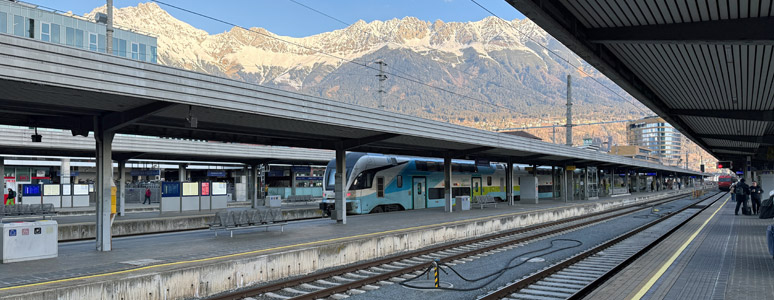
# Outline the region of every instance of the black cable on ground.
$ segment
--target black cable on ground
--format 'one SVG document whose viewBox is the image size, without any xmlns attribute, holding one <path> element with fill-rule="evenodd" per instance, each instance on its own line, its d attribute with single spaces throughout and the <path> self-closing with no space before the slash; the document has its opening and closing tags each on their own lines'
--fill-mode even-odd
<svg viewBox="0 0 774 300">
<path fill-rule="evenodd" d="M 475 278 L 466 278 L 451 266 L 444 264 L 438 264 L 448 268 L 463 280 L 469 282 L 474 282 L 483 280 L 489 278 L 486 282 L 475 287 L 467 288 L 428 287 L 411 285 L 408 282 L 416 279 L 427 273 L 431 269 L 429 269 L 421 274 L 407 280 L 399 283 L 401 285 L 409 288 L 420 289 L 436 289 L 454 291 L 473 291 L 478 290 L 490 284 L 499 278 L 507 271 L 522 265 L 532 259 L 540 256 L 544 256 L 564 250 L 579 247 L 583 245 L 583 242 L 573 239 L 556 239 L 551 241 L 549 246 L 524 253 L 513 257 L 509 261 L 505 266 L 498 270 L 489 274 Z M 575 242 L 575 245 L 558 248 L 551 251 L 540 254 L 531 256 L 513 266 L 512 264 L 516 259 L 524 256 L 533 254 L 550 249 L 555 247 L 555 243 L 560 241 L 565 242 Z"/>
</svg>

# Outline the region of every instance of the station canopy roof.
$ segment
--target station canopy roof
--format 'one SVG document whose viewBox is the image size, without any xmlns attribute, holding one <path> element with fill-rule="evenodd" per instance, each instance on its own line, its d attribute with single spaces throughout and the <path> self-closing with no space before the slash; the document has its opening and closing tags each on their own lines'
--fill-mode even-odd
<svg viewBox="0 0 774 300">
<path fill-rule="evenodd" d="M 733 1 L 687 0 L 644 0 L 640 1 L 618 0 L 506 0 L 510 4 L 623 88 L 641 102 L 720 160 L 733 160 L 736 169 L 744 165 L 747 156 L 751 157 L 754 167 L 771 169 L 774 158 L 774 34 L 774 2 L 767 0 Z"/>
</svg>

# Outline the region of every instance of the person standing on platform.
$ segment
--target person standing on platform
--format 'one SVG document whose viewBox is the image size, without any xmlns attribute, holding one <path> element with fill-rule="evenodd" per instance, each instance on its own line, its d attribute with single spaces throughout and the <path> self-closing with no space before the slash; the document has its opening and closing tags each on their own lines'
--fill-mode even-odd
<svg viewBox="0 0 774 300">
<path fill-rule="evenodd" d="M 16 192 L 14 191 L 10 188 L 8 188 L 7 200 L 6 201 L 5 205 L 15 205 L 15 202 Z"/>
<path fill-rule="evenodd" d="M 150 206 L 151 202 L 151 192 L 149 188 L 146 188 L 144 200 L 142 204 L 145 204 L 146 200 Z"/>
<path fill-rule="evenodd" d="M 761 202 L 761 196 L 763 191 L 756 181 L 752 181 L 752 185 L 750 188 L 750 194 L 752 210 L 753 215 L 757 215 L 758 214 Z"/>
<path fill-rule="evenodd" d="M 738 212 L 740 205 L 743 207 L 743 215 L 745 209 L 746 211 L 747 207 L 747 202 L 748 198 L 747 197 L 750 193 L 749 186 L 745 183 L 745 179 L 743 177 L 736 185 L 734 189 L 734 194 L 736 194 L 736 199 L 737 203 L 735 209 L 735 215 L 738 215 Z"/>
<path fill-rule="evenodd" d="M 736 198 L 735 189 L 737 183 L 732 183 L 729 188 L 729 192 L 731 195 L 732 204 L 734 202 L 736 202 Z"/>
</svg>

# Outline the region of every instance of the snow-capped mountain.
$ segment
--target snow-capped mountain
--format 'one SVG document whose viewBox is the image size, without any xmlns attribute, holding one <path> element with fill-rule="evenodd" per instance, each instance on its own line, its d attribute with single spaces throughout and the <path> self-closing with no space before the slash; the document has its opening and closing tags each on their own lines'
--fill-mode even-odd
<svg viewBox="0 0 774 300">
<path fill-rule="evenodd" d="M 576 112 L 591 114 L 599 111 L 630 114 L 633 108 L 620 105 L 623 100 L 575 70 L 566 60 L 577 66 L 582 64 L 578 57 L 529 20 L 506 21 L 492 17 L 475 22 L 424 21 L 413 17 L 366 23 L 362 20 L 342 29 L 301 38 L 279 36 L 263 28 L 234 28 L 227 32 L 211 35 L 173 17 L 155 3 L 142 3 L 137 6 L 116 9 L 114 13 L 116 25 L 157 35 L 159 60 L 163 64 L 368 106 L 375 106 L 379 99 L 376 61 L 385 61 L 388 79 L 383 83 L 386 93 L 382 97 L 385 108 L 426 117 L 463 122 L 467 119 L 519 117 L 518 111 L 524 116 L 542 117 L 563 110 L 565 77 L 569 72 L 577 76 L 573 91 L 578 102 L 594 105 L 576 105 Z M 87 17 L 106 10 L 105 6 L 93 10 Z M 597 78 L 610 86 L 615 86 L 605 78 Z M 552 54 L 540 45 L 544 45 L 559 55 Z M 596 72 L 589 68 L 587 72 L 596 78 Z M 478 103 L 484 101 L 496 106 Z"/>
</svg>

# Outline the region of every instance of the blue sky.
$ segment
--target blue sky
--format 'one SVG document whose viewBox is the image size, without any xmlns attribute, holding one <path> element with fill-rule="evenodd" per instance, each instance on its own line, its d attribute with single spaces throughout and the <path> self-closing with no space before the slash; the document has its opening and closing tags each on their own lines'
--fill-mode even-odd
<svg viewBox="0 0 774 300">
<path fill-rule="evenodd" d="M 345 25 L 301 6 L 288 0 L 223 0 L 219 1 L 201 0 L 162 0 L 165 2 L 246 27 L 262 27 L 277 34 L 296 37 L 301 37 L 343 28 Z M 490 15 L 469 0 L 294 0 L 351 24 L 360 19 L 367 21 L 382 20 L 412 16 L 424 20 L 433 21 L 440 19 L 446 22 L 477 21 Z M 22 0 L 24 1 L 64 11 L 70 11 L 81 16 L 96 7 L 106 4 L 105 0 Z M 160 4 L 161 7 L 175 17 L 196 27 L 212 33 L 219 33 L 229 30 L 230 26 L 206 19 Z M 477 0 L 500 17 L 508 20 L 525 18 L 503 0 Z M 118 8 L 137 5 L 141 1 L 133 0 L 114 0 L 114 5 Z"/>
</svg>

